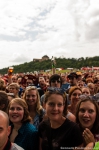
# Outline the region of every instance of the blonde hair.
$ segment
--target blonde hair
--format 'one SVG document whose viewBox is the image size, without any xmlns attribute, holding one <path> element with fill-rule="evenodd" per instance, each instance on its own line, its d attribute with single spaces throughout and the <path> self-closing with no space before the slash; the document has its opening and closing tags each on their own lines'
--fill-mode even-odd
<svg viewBox="0 0 99 150">
<path fill-rule="evenodd" d="M 17 89 L 15 90 L 19 90 L 20 87 L 19 87 L 18 83 L 12 83 L 8 86 L 8 90 L 10 86 L 13 86 Z"/>
<path fill-rule="evenodd" d="M 27 87 L 24 93 L 23 98 L 26 102 L 27 103 L 26 96 L 27 92 L 33 90 L 37 91 L 36 92 L 37 98 L 36 111 L 39 115 L 40 113 L 41 115 L 43 108 L 40 103 L 40 96 L 38 91 L 36 87 L 34 86 L 29 86 L 31 87 Z M 29 104 L 27 104 L 27 105 L 28 105 Z"/>
</svg>

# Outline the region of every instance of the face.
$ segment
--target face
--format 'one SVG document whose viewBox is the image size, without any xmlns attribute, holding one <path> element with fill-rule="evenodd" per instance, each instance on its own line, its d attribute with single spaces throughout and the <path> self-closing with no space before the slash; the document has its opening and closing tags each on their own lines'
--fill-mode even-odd
<svg viewBox="0 0 99 150">
<path fill-rule="evenodd" d="M 26 92 L 26 101 L 28 105 L 28 106 L 32 106 L 36 104 L 37 104 L 37 91 L 35 90 L 30 90 Z"/>
<path fill-rule="evenodd" d="M 78 85 L 81 89 L 84 85 L 83 81 L 79 81 L 78 84 Z"/>
<path fill-rule="evenodd" d="M 48 99 L 48 100 L 45 105 L 46 112 L 48 116 L 50 119 L 50 120 L 57 121 L 62 117 L 64 108 L 64 104 L 63 97 L 61 95 L 55 94 L 51 94 L 49 98 Z"/>
<path fill-rule="evenodd" d="M 28 86 L 32 84 L 33 84 L 33 80 L 29 79 L 27 79 L 26 84 L 26 86 Z"/>
<path fill-rule="evenodd" d="M 69 77 L 69 82 L 71 86 L 73 86 L 77 84 L 77 79 L 75 77 L 71 77 L 70 79 Z"/>
<path fill-rule="evenodd" d="M 62 80 L 63 82 L 66 81 L 66 77 L 65 74 L 61 74 Z"/>
<path fill-rule="evenodd" d="M 82 88 L 82 94 L 89 95 L 90 95 L 90 92 L 88 88 Z"/>
<path fill-rule="evenodd" d="M 8 137 L 10 133 L 10 126 L 7 126 L 7 122 L 5 117 L 4 116 L 0 114 L 0 149 L 3 149 L 7 141 Z"/>
<path fill-rule="evenodd" d="M 13 83 L 17 83 L 17 78 L 16 77 L 12 77 L 12 81 Z"/>
<path fill-rule="evenodd" d="M 9 118 L 11 122 L 16 123 L 21 123 L 22 120 L 24 116 L 24 108 L 20 105 L 17 103 L 12 102 L 9 109 Z"/>
<path fill-rule="evenodd" d="M 14 93 L 15 95 L 19 92 L 18 91 L 15 87 L 16 86 L 10 86 L 9 89 L 9 93 Z"/>
<path fill-rule="evenodd" d="M 54 78 L 52 81 L 51 79 L 51 87 L 55 87 L 60 88 L 61 87 L 61 83 L 60 79 L 55 80 Z"/>
<path fill-rule="evenodd" d="M 82 102 L 79 109 L 79 114 L 78 115 L 79 121 L 82 127 L 85 128 L 91 129 L 92 128 L 96 118 L 96 110 L 94 104 L 89 101 L 85 101 L 87 102 Z"/>
<path fill-rule="evenodd" d="M 99 81 L 93 85 L 95 85 L 95 87 L 99 87 Z"/>
<path fill-rule="evenodd" d="M 75 89 L 77 90 L 74 90 L 70 98 L 71 102 L 71 104 L 76 105 L 79 100 L 80 100 L 80 96 L 82 93 L 79 89 Z"/>
<path fill-rule="evenodd" d="M 94 95 L 94 85 L 90 85 L 89 88 L 91 96 L 92 95 Z"/>
<path fill-rule="evenodd" d="M 46 85 L 49 86 L 49 79 L 46 80 Z"/>
<path fill-rule="evenodd" d="M 46 84 L 44 77 L 43 79 L 42 77 L 39 81 L 39 85 L 42 87 L 44 87 Z"/>
</svg>

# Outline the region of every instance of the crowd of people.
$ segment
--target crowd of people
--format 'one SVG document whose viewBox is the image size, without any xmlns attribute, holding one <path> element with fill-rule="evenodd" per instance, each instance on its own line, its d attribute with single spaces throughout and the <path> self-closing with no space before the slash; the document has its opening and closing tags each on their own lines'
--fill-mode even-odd
<svg viewBox="0 0 99 150">
<path fill-rule="evenodd" d="M 0 150 L 59 150 L 63 149 L 72 150 L 78 149 L 79 150 L 83 149 L 84 150 L 91 150 L 95 149 L 99 150 L 99 72 L 74 72 L 64 73 L 50 74 L 46 73 L 42 74 L 26 73 L 28 74 L 20 73 L 14 74 L 8 71 L 8 75 L 1 75 L 0 80 Z"/>
</svg>

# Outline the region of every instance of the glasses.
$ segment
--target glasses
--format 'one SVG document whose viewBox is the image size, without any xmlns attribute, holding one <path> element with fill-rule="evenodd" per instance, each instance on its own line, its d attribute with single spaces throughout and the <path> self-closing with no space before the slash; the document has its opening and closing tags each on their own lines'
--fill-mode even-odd
<svg viewBox="0 0 99 150">
<path fill-rule="evenodd" d="M 58 83 L 62 82 L 60 80 L 51 80 L 51 82 L 55 83 L 57 81 Z"/>
</svg>

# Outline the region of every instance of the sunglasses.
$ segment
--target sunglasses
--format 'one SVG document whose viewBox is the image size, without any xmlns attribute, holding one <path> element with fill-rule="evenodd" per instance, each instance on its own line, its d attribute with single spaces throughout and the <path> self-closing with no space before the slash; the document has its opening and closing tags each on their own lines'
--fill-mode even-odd
<svg viewBox="0 0 99 150">
<path fill-rule="evenodd" d="M 57 81 L 58 83 L 62 82 L 60 80 L 51 80 L 51 82 L 55 83 Z"/>
<path fill-rule="evenodd" d="M 81 95 L 80 94 L 80 98 L 81 100 L 88 99 L 93 100 L 97 102 L 99 101 L 99 94 L 97 92 L 97 94 L 93 96 L 83 95 L 85 94 Z"/>
</svg>

